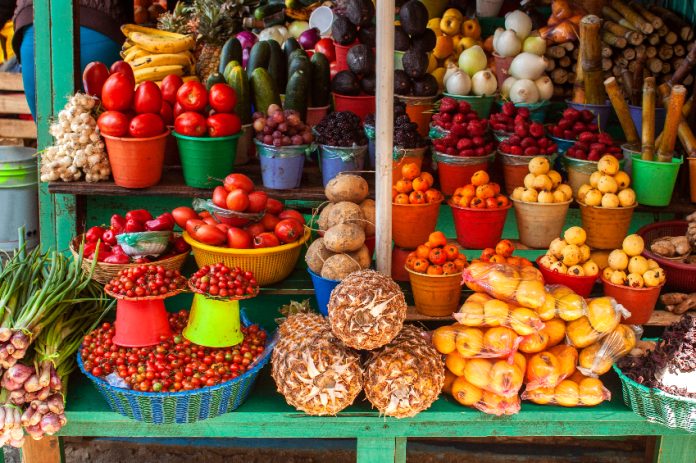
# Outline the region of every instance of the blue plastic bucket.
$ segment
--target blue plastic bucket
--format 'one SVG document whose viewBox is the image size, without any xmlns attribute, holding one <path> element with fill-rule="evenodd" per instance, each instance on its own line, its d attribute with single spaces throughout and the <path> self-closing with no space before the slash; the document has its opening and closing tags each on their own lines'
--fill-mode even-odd
<svg viewBox="0 0 696 463">
<path fill-rule="evenodd" d="M 323 185 L 326 186 L 330 180 L 342 172 L 351 171 L 360 171 L 364 169 L 365 158 L 368 150 L 368 145 L 351 147 L 339 147 L 323 145 L 319 145 L 320 164 L 322 173 Z"/>
<path fill-rule="evenodd" d="M 300 187 L 305 157 L 310 149 L 310 145 L 304 145 L 277 147 L 271 145 L 267 145 L 255 140 L 256 146 L 261 168 L 262 180 L 264 187 L 272 189 L 294 189 Z"/>
<path fill-rule="evenodd" d="M 328 304 L 332 290 L 341 282 L 338 280 L 330 280 L 317 275 L 308 268 L 307 270 L 310 275 L 315 291 L 315 295 L 320 313 L 325 316 L 328 316 Z"/>
<path fill-rule="evenodd" d="M 608 102 L 602 105 L 590 104 L 585 104 L 577 103 L 567 100 L 566 102 L 568 107 L 575 109 L 579 111 L 588 110 L 593 113 L 596 117 L 596 122 L 599 127 L 602 131 L 606 130 L 611 112 L 611 106 Z"/>
<path fill-rule="evenodd" d="M 365 124 L 364 127 L 364 131 L 367 137 L 368 141 L 368 152 L 370 163 L 369 167 L 376 170 L 376 147 L 375 143 L 376 139 L 376 131 L 374 126 Z"/>
<path fill-rule="evenodd" d="M 572 147 L 575 142 L 576 141 L 572 140 L 563 139 L 552 136 L 549 135 L 549 137 L 557 146 L 557 152 L 562 155 L 571 147 Z"/>
<path fill-rule="evenodd" d="M 642 106 L 628 105 L 629 109 L 630 115 L 636 128 L 638 135 L 640 136 L 642 132 Z M 655 122 L 654 126 L 655 128 L 654 133 L 659 134 L 663 131 L 664 126 L 666 118 L 666 109 L 662 107 L 657 107 L 659 108 L 655 108 Z"/>
</svg>

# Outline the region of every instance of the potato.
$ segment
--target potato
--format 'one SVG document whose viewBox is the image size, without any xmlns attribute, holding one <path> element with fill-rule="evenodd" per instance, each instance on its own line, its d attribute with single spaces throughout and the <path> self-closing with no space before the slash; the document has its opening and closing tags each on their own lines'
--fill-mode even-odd
<svg viewBox="0 0 696 463">
<path fill-rule="evenodd" d="M 348 201 L 356 203 L 361 203 L 368 195 L 368 184 L 366 180 L 358 175 L 350 174 L 340 174 L 329 181 L 325 188 L 325 194 L 329 201 L 333 202 Z"/>
<path fill-rule="evenodd" d="M 348 276 L 352 272 L 360 270 L 360 266 L 346 254 L 335 254 L 327 259 L 324 263 L 321 274 L 321 277 L 332 280 L 341 280 Z"/>
<path fill-rule="evenodd" d="M 366 269 L 370 267 L 372 259 L 372 257 L 369 252 L 368 247 L 364 245 L 358 250 L 347 254 L 350 256 L 350 257 L 359 263 L 362 269 Z"/>
<path fill-rule="evenodd" d="M 318 218 L 317 222 L 317 226 L 318 226 L 320 230 L 326 230 L 329 228 L 327 224 L 327 220 L 330 212 L 334 205 L 333 203 L 328 203 L 321 211 Z"/>
<path fill-rule="evenodd" d="M 364 244 L 365 238 L 365 234 L 362 226 L 355 224 L 338 224 L 328 229 L 324 236 L 324 244 L 328 250 L 335 252 L 350 252 L 359 250 Z"/>
<path fill-rule="evenodd" d="M 358 204 L 346 201 L 342 201 L 334 204 L 329 213 L 326 221 L 327 229 L 342 223 L 354 223 L 361 226 L 364 230 L 366 224 L 362 210 Z"/>
<path fill-rule="evenodd" d="M 306 253 L 305 260 L 309 268 L 316 274 L 320 274 L 325 261 L 334 254 L 326 248 L 323 238 L 318 238 L 310 245 Z"/>
<path fill-rule="evenodd" d="M 365 229 L 366 236 L 375 236 L 376 212 L 376 208 L 374 200 L 370 199 L 365 199 L 360 205 L 361 210 L 362 208 L 363 215 L 366 222 Z"/>
</svg>

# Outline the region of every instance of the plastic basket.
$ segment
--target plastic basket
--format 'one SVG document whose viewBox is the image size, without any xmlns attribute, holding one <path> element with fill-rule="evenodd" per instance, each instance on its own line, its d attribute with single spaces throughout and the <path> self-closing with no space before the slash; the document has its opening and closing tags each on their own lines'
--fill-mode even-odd
<svg viewBox="0 0 696 463">
<path fill-rule="evenodd" d="M 184 231 L 183 236 L 185 241 L 191 245 L 196 262 L 199 268 L 208 265 L 212 265 L 221 262 L 230 267 L 239 267 L 252 272 L 260 286 L 264 286 L 282 281 L 294 270 L 301 253 L 302 245 L 310 238 L 311 232 L 306 228 L 304 236 L 296 242 L 275 247 L 256 249 L 233 249 L 207 245 L 194 240 Z"/>
<path fill-rule="evenodd" d="M 170 393 L 143 392 L 111 386 L 108 382 L 86 371 L 79 350 L 77 358 L 78 365 L 83 374 L 88 377 L 105 399 L 113 411 L 135 420 L 153 424 L 180 424 L 191 423 L 215 417 L 235 410 L 247 399 L 259 373 L 269 360 L 274 343 L 269 341 L 262 355 L 248 371 L 234 379 L 218 385 L 194 390 Z M 244 319 L 245 326 L 249 324 L 248 320 Z"/>
<path fill-rule="evenodd" d="M 659 256 L 651 252 L 649 248 L 651 242 L 658 238 L 666 236 L 681 236 L 685 235 L 689 224 L 685 221 L 665 221 L 647 225 L 638 230 L 638 234 L 645 240 L 645 249 L 642 254 L 647 258 L 654 259 L 665 270 L 666 282 L 666 287 L 674 290 L 688 292 L 696 291 L 696 265 L 687 264 Z"/>
</svg>

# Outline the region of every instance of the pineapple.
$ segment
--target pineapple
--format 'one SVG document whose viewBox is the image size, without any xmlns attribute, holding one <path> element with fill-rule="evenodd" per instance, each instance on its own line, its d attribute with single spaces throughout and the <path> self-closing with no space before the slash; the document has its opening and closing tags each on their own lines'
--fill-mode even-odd
<svg viewBox="0 0 696 463">
<path fill-rule="evenodd" d="M 189 12 L 184 3 L 180 1 L 176 3 L 176 5 L 172 12 L 166 12 L 160 15 L 158 19 L 158 29 L 176 33 L 185 34 L 191 33 Z"/>
<path fill-rule="evenodd" d="M 383 346 L 391 341 L 400 332 L 406 317 L 407 305 L 403 294 L 399 286 L 389 277 L 372 270 L 361 270 L 350 274 L 332 291 L 328 307 L 331 329 L 335 335 L 348 346 L 357 349 L 372 350 Z"/>
<path fill-rule="evenodd" d="M 445 370 L 441 356 L 433 346 L 425 339 L 424 332 L 414 326 L 406 325 L 393 341 L 381 349 L 373 352 L 366 362 L 364 388 L 366 396 L 371 403 L 381 414 L 398 418 L 410 417 L 430 407 L 437 398 L 444 384 L 445 378 Z"/>
<path fill-rule="evenodd" d="M 288 404 L 310 415 L 335 415 L 353 402 L 362 389 L 363 374 L 358 353 L 346 347 L 332 335 L 327 320 L 317 314 L 300 313 L 288 317 L 278 330 L 279 339 L 274 349 L 271 361 L 272 369 L 271 374 L 279 391 L 285 398 Z"/>
</svg>

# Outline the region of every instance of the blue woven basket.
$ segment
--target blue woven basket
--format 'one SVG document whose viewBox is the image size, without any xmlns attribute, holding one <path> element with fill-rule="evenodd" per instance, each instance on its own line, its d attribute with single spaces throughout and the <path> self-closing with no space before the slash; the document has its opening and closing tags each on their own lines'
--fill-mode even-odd
<svg viewBox="0 0 696 463">
<path fill-rule="evenodd" d="M 138 421 L 154 424 L 191 423 L 215 417 L 234 410 L 244 402 L 251 391 L 258 374 L 269 360 L 274 344 L 270 338 L 262 355 L 248 371 L 233 380 L 213 386 L 187 391 L 168 393 L 143 392 L 111 386 L 104 380 L 93 375 L 85 370 L 79 348 L 77 360 L 80 369 L 93 383 L 106 400 L 113 411 Z M 244 326 L 249 325 L 248 319 L 242 315 Z"/>
</svg>

